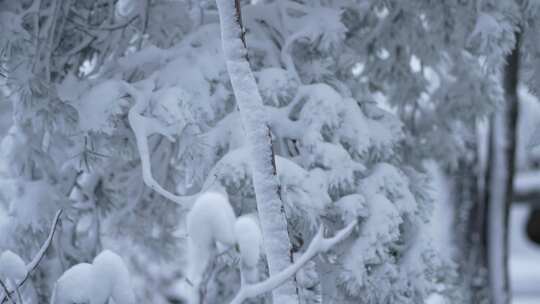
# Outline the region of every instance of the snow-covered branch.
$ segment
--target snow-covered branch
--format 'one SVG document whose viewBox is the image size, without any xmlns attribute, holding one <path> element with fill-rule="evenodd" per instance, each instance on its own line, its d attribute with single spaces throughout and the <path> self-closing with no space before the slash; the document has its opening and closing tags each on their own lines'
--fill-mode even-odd
<svg viewBox="0 0 540 304">
<path fill-rule="evenodd" d="M 63 211 L 60 208 L 57 212 L 54 218 L 47 238 L 34 257 L 26 266 L 26 274 L 16 285 L 13 289 L 8 291 L 8 294 L 5 294 L 0 297 L 0 303 L 5 303 L 12 295 L 16 293 L 16 289 L 21 287 L 26 281 L 29 277 L 32 271 L 38 266 L 44 255 L 46 251 L 49 247 L 52 241 L 58 222 Z"/>
<path fill-rule="evenodd" d="M 172 137 L 173 132 L 170 128 L 153 119 L 145 117 L 141 114 L 146 108 L 152 88 L 146 84 L 146 87 L 140 90 L 127 83 L 124 83 L 124 88 L 135 100 L 135 105 L 129 111 L 128 115 L 129 123 L 134 134 L 141 161 L 143 180 L 146 185 L 164 197 L 182 206 L 186 206 L 188 202 L 193 196 L 182 196 L 176 195 L 165 189 L 153 178 L 151 167 L 151 161 L 148 142 L 148 136 L 155 134 L 160 134 L 166 137 L 173 142 L 176 140 Z"/>
<path fill-rule="evenodd" d="M 313 239 L 307 249 L 300 258 L 288 267 L 278 273 L 274 274 L 264 281 L 254 284 L 243 283 L 240 290 L 230 304 L 240 304 L 249 298 L 255 297 L 265 293 L 269 292 L 283 284 L 305 265 L 309 261 L 317 255 L 327 251 L 346 238 L 350 235 L 357 224 L 357 221 L 353 221 L 344 228 L 336 233 L 332 238 L 324 238 L 324 228 L 322 225 Z"/>
<path fill-rule="evenodd" d="M 293 259 L 286 215 L 284 206 L 280 196 L 280 187 L 277 177 L 274 153 L 272 149 L 272 141 L 271 132 L 268 126 L 269 122 L 268 115 L 264 110 L 262 98 L 247 58 L 247 48 L 243 39 L 239 1 L 229 0 L 217 0 L 221 31 L 222 46 L 228 72 L 245 131 L 250 153 L 253 183 L 256 197 L 257 207 L 264 243 L 264 250 L 267 257 L 269 272 L 272 277 L 292 264 Z M 297 286 L 295 281 L 291 280 L 283 283 L 281 287 L 273 290 L 273 300 L 277 303 L 299 303 Z"/>
</svg>

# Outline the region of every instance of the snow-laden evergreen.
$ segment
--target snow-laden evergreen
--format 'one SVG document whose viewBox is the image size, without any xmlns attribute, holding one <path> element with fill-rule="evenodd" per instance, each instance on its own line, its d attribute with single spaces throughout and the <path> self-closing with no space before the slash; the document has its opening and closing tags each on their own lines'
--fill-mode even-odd
<svg viewBox="0 0 540 304">
<path fill-rule="evenodd" d="M 51 220 L 60 208 L 64 212 L 46 254 L 21 290 L 26 303 L 46 303 L 55 289 L 57 301 L 84 300 L 92 294 L 92 288 L 75 288 L 86 283 L 79 273 L 97 276 L 94 263 L 107 249 L 117 253 L 123 265 L 116 275 L 132 279 L 126 301 L 161 304 L 192 297 L 194 283 L 207 303 L 226 303 L 235 299 L 258 303 L 360 303 L 421 303 L 435 290 L 457 302 L 466 301 L 468 280 L 456 279 L 456 263 L 463 274 L 470 260 L 438 253 L 428 232 L 434 200 L 423 163 L 434 158 L 450 177 L 461 167 L 475 148 L 477 120 L 497 110 L 505 99 L 499 78 L 505 55 L 512 49 L 518 25 L 523 32 L 524 78 L 535 92 L 537 41 L 536 1 L 399 1 L 285 0 L 239 1 L 244 32 L 239 31 L 235 1 L 103 0 L 5 0 L 0 2 L 0 101 L 10 101 L 13 125 L 4 134 L 0 147 L 0 252 L 14 252 L 23 261 L 31 261 L 50 233 Z M 107 273 L 98 297 L 103 303 L 114 291 L 113 274 Z M 457 199 L 455 217 L 471 208 L 468 199 Z M 319 227 L 326 227 L 338 238 L 328 240 Z"/>
</svg>

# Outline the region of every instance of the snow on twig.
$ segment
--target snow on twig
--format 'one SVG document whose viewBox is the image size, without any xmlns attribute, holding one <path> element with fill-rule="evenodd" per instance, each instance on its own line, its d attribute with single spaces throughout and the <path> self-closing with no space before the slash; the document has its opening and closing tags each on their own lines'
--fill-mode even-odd
<svg viewBox="0 0 540 304">
<path fill-rule="evenodd" d="M 16 289 L 20 288 L 27 280 L 32 272 L 39 264 L 50 245 L 54 236 L 55 231 L 61 215 L 63 211 L 61 208 L 57 212 L 54 218 L 47 238 L 39 250 L 34 257 L 26 266 L 26 274 L 23 279 L 20 280 L 16 285 L 14 290 L 10 290 L 5 294 L 0 297 L 0 303 L 5 303 L 16 291 Z"/>
<path fill-rule="evenodd" d="M 331 238 L 324 238 L 324 226 L 320 227 L 318 232 L 313 239 L 307 249 L 298 260 L 278 273 L 261 282 L 253 284 L 242 283 L 241 289 L 240 290 L 230 304 L 240 304 L 249 298 L 255 297 L 271 291 L 284 283 L 305 265 L 309 261 L 317 255 L 327 251 L 346 238 L 350 235 L 357 224 L 357 221 L 355 220 L 339 231 Z"/>
</svg>

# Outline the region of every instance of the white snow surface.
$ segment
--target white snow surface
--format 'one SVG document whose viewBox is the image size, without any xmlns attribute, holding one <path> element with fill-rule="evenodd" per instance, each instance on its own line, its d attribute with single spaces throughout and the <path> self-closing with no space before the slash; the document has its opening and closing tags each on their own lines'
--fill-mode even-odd
<svg viewBox="0 0 540 304">
<path fill-rule="evenodd" d="M 227 198 L 221 194 L 213 192 L 207 192 L 198 197 L 195 203 L 187 216 L 187 229 L 189 236 L 201 246 L 209 246 L 218 241 L 224 244 L 230 245 L 235 243 L 234 227 L 236 218 L 233 210 Z"/>
<path fill-rule="evenodd" d="M 0 256 L 0 278 L 5 281 L 7 279 L 13 282 L 17 282 L 23 279 L 26 275 L 27 271 L 25 262 L 16 254 L 9 250 L 5 250 Z"/>
<path fill-rule="evenodd" d="M 253 283 L 257 281 L 259 276 L 257 265 L 260 258 L 262 246 L 262 235 L 257 221 L 255 215 L 246 215 L 238 218 L 235 224 L 235 232 L 242 262 L 241 271 L 244 282 Z"/>
<path fill-rule="evenodd" d="M 135 304 L 135 296 L 131 286 L 130 277 L 128 270 L 121 257 L 109 250 L 105 250 L 98 255 L 94 260 L 92 264 L 84 263 L 77 264 L 66 271 L 56 282 L 51 300 L 51 304 L 70 304 L 75 303 L 104 304 L 108 303 L 109 298 L 112 298 L 116 304 Z"/>
<path fill-rule="evenodd" d="M 207 192 L 198 197 L 187 216 L 187 231 L 189 236 L 188 247 L 188 257 L 186 275 L 187 279 L 191 282 L 195 289 L 201 281 L 205 270 L 210 260 L 216 252 L 216 241 L 226 245 L 233 245 L 235 242 L 235 237 L 234 228 L 236 217 L 227 197 L 219 193 Z"/>
<path fill-rule="evenodd" d="M 244 265 L 251 268 L 256 266 L 260 256 L 262 243 L 262 235 L 258 224 L 254 218 L 250 216 L 241 216 L 236 220 L 235 227 L 235 233 L 242 257 L 242 261 Z"/>
</svg>

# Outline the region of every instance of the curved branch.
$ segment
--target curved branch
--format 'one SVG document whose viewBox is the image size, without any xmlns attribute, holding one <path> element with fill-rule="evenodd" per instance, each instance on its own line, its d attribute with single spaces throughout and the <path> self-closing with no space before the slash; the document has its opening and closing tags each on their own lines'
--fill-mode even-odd
<svg viewBox="0 0 540 304">
<path fill-rule="evenodd" d="M 306 263 L 319 254 L 327 251 L 346 238 L 350 235 L 357 224 L 356 220 L 350 223 L 344 228 L 336 233 L 334 237 L 328 238 L 323 237 L 324 230 L 323 226 L 320 227 L 318 232 L 313 239 L 307 249 L 297 261 L 278 273 L 261 282 L 253 284 L 245 284 L 243 283 L 240 290 L 230 304 L 240 304 L 249 298 L 255 297 L 271 291 L 284 283 L 303 267 Z"/>
<path fill-rule="evenodd" d="M 189 201 L 196 196 L 180 196 L 172 193 L 161 186 L 152 175 L 150 154 L 148 146 L 148 137 L 153 134 L 160 134 L 166 137 L 173 142 L 175 141 L 172 135 L 173 131 L 155 120 L 145 117 L 141 114 L 145 109 L 149 99 L 144 92 L 138 90 L 128 83 L 123 83 L 123 86 L 127 93 L 131 95 L 135 100 L 135 105 L 129 110 L 128 117 L 130 126 L 134 134 L 141 161 L 143 180 L 147 186 L 159 194 L 183 207 L 187 206 Z"/>
<path fill-rule="evenodd" d="M 50 245 L 54 236 L 55 231 L 61 215 L 63 211 L 61 208 L 57 212 L 54 218 L 47 238 L 39 250 L 34 257 L 26 266 L 26 274 L 23 279 L 19 281 L 16 285 L 14 290 L 10 290 L 0 298 L 0 303 L 4 303 L 17 291 L 15 290 L 19 288 L 26 282 L 30 275 L 35 269 L 39 264 Z"/>
<path fill-rule="evenodd" d="M 293 34 L 286 39 L 283 47 L 280 54 L 281 59 L 287 70 L 290 72 L 294 79 L 300 83 L 302 83 L 296 68 L 292 55 L 292 49 L 293 43 L 301 38 L 305 35 L 305 31 L 303 30 Z"/>
</svg>

